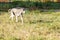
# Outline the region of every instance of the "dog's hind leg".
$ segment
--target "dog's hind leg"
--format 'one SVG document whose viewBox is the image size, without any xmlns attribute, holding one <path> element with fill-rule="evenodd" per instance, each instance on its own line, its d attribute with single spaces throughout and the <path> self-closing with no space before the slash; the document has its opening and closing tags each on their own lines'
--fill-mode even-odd
<svg viewBox="0 0 60 40">
<path fill-rule="evenodd" d="M 16 22 L 18 22 L 18 18 L 17 17 L 19 16 L 16 16 Z"/>
<path fill-rule="evenodd" d="M 14 15 L 12 11 L 11 13 L 11 17 L 10 15 L 9 19 L 12 19 L 13 22 L 13 20 Z"/>
</svg>

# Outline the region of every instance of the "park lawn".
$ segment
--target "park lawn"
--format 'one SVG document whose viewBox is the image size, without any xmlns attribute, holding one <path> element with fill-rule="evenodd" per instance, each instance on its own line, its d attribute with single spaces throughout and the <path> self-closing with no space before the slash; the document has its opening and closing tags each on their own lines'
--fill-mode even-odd
<svg viewBox="0 0 60 40">
<path fill-rule="evenodd" d="M 23 16 L 24 20 L 24 24 L 22 26 L 21 21 L 19 16 L 18 19 L 19 17 L 19 22 L 17 22 L 16 24 L 15 19 L 14 17 L 14 21 L 10 20 L 9 18 L 10 14 L 7 12 L 1 12 L 0 15 L 0 40 L 60 40 L 60 12 L 50 12 L 52 11 L 44 12 L 42 10 L 42 12 L 38 10 L 33 10 L 35 11 L 27 11 Z"/>
</svg>

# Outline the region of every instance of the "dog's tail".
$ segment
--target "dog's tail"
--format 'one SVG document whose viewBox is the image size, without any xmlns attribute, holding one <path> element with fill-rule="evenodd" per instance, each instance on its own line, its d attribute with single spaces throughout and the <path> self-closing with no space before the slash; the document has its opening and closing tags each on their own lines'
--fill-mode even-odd
<svg viewBox="0 0 60 40">
<path fill-rule="evenodd" d="M 8 9 L 8 12 L 12 10 L 10 9 Z"/>
<path fill-rule="evenodd" d="M 11 13 L 11 9 L 8 9 L 8 13 Z"/>
</svg>

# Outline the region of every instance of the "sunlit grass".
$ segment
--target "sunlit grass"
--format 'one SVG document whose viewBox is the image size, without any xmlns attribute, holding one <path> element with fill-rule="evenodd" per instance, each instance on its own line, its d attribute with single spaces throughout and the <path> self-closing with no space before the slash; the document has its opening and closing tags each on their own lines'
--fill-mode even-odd
<svg viewBox="0 0 60 40">
<path fill-rule="evenodd" d="M 25 24 L 21 25 L 21 21 L 19 16 L 19 23 L 18 21 L 16 24 L 15 19 L 14 17 L 14 21 L 10 20 L 9 18 L 10 14 L 9 16 L 8 12 L 3 12 L 5 13 L 2 12 L 0 16 L 0 40 L 60 40 L 60 12 L 49 12 L 51 11 L 47 12 L 42 12 L 35 10 L 37 11 L 30 11 L 32 12 L 27 11 L 25 15 L 24 13 L 24 23 Z"/>
</svg>

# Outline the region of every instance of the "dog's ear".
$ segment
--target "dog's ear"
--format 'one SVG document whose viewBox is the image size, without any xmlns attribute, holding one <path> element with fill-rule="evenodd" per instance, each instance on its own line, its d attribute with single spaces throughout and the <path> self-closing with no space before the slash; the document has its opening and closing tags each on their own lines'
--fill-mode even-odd
<svg viewBox="0 0 60 40">
<path fill-rule="evenodd" d="M 25 11 L 22 12 L 25 13 Z"/>
</svg>

